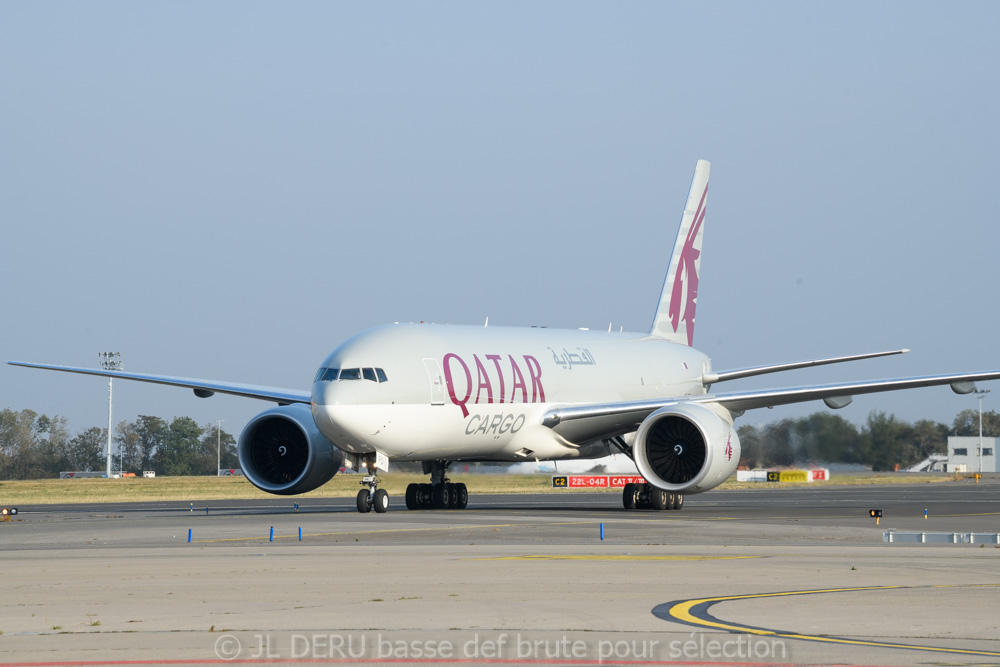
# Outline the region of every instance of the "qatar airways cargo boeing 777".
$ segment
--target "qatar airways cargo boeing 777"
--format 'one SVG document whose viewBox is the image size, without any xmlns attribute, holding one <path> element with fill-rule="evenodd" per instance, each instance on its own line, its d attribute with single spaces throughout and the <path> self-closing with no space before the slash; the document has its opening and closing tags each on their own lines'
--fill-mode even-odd
<svg viewBox="0 0 1000 667">
<path fill-rule="evenodd" d="M 510 461 L 596 458 L 617 450 L 632 458 L 646 483 L 627 485 L 622 496 L 625 508 L 681 509 L 685 495 L 705 492 L 721 484 L 737 469 L 741 447 L 733 421 L 747 410 L 821 399 L 831 408 L 846 407 L 854 395 L 947 384 L 958 394 L 974 391 L 974 381 L 1000 379 L 1000 371 L 918 377 L 758 391 L 718 392 L 715 387 L 729 380 L 813 366 L 902 353 L 900 350 L 715 372 L 707 355 L 693 348 L 699 276 L 709 180 L 709 162 L 698 161 L 650 330 L 642 333 L 397 323 L 363 331 L 334 349 L 316 372 L 310 392 L 157 375 L 18 362 L 14 365 L 188 387 L 200 398 L 222 393 L 260 399 L 278 404 L 249 421 L 238 440 L 238 455 L 243 472 L 256 487 L 274 494 L 301 494 L 325 484 L 344 466 L 368 471 L 357 498 L 360 512 L 386 512 L 390 501 L 376 474 L 391 461 L 421 461 L 431 483 L 409 485 L 405 499 L 407 508 L 464 508 L 469 500 L 466 486 L 449 482 L 447 469 L 455 461 Z"/>
</svg>

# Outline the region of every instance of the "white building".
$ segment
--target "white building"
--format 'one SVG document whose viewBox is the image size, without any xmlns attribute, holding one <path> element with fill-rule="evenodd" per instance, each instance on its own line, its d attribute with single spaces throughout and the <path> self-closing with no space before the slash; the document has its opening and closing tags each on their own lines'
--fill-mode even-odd
<svg viewBox="0 0 1000 667">
<path fill-rule="evenodd" d="M 995 449 L 995 437 L 982 437 L 982 463 L 980 468 L 980 440 L 979 436 L 967 437 L 961 437 L 953 436 L 948 438 L 948 460 L 945 472 L 997 472 Z"/>
</svg>

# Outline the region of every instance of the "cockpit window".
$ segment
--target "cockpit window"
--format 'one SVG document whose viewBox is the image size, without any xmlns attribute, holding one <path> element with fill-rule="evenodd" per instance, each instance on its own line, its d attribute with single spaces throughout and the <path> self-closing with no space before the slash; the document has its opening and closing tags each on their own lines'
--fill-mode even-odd
<svg viewBox="0 0 1000 667">
<path fill-rule="evenodd" d="M 314 382 L 326 382 L 339 380 L 358 380 L 363 379 L 378 383 L 387 382 L 387 376 L 385 372 L 382 368 L 372 368 L 348 368 L 343 370 L 336 368 L 320 368 L 315 377 Z"/>
</svg>

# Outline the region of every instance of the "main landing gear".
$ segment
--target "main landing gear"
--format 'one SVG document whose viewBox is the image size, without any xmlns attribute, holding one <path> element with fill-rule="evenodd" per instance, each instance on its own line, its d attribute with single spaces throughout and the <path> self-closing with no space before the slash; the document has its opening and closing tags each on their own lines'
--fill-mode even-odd
<svg viewBox="0 0 1000 667">
<path fill-rule="evenodd" d="M 681 510 L 684 503 L 684 495 L 666 491 L 647 483 L 627 483 L 623 490 L 623 506 L 626 510 L 643 509 L 666 510 Z M 603 441 L 609 452 L 614 447 L 634 461 L 633 449 L 621 435 Z"/>
<path fill-rule="evenodd" d="M 623 490 L 623 505 L 625 509 L 681 510 L 684 503 L 684 495 L 663 490 L 646 483 L 628 483 Z"/>
<path fill-rule="evenodd" d="M 451 461 L 424 461 L 423 466 L 423 474 L 431 474 L 431 484 L 409 484 L 406 489 L 405 498 L 407 509 L 464 509 L 468 503 L 468 493 L 465 483 L 453 483 L 448 480 L 446 470 Z"/>
<path fill-rule="evenodd" d="M 385 513 L 389 505 L 389 497 L 387 491 L 377 487 L 380 483 L 375 462 L 376 454 L 364 455 L 365 467 L 373 473 L 364 477 L 361 482 L 362 488 L 357 495 L 357 508 L 360 513 L 367 513 L 373 510 L 377 513 Z"/>
</svg>

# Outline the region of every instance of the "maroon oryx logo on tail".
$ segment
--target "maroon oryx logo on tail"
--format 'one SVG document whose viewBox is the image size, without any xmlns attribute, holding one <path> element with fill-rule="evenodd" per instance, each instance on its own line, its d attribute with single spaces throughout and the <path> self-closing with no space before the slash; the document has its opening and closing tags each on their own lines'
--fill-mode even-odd
<svg viewBox="0 0 1000 667">
<path fill-rule="evenodd" d="M 678 332 L 679 324 L 682 319 L 686 323 L 687 341 L 689 346 L 693 346 L 693 338 L 698 282 L 697 261 L 700 256 L 700 251 L 693 246 L 698 236 L 707 211 L 705 205 L 708 186 L 707 182 L 693 220 L 682 249 L 675 275 L 668 313 L 674 332 Z M 685 290 L 685 280 L 686 284 L 685 304 L 682 316 L 680 308 L 682 290 Z"/>
</svg>

